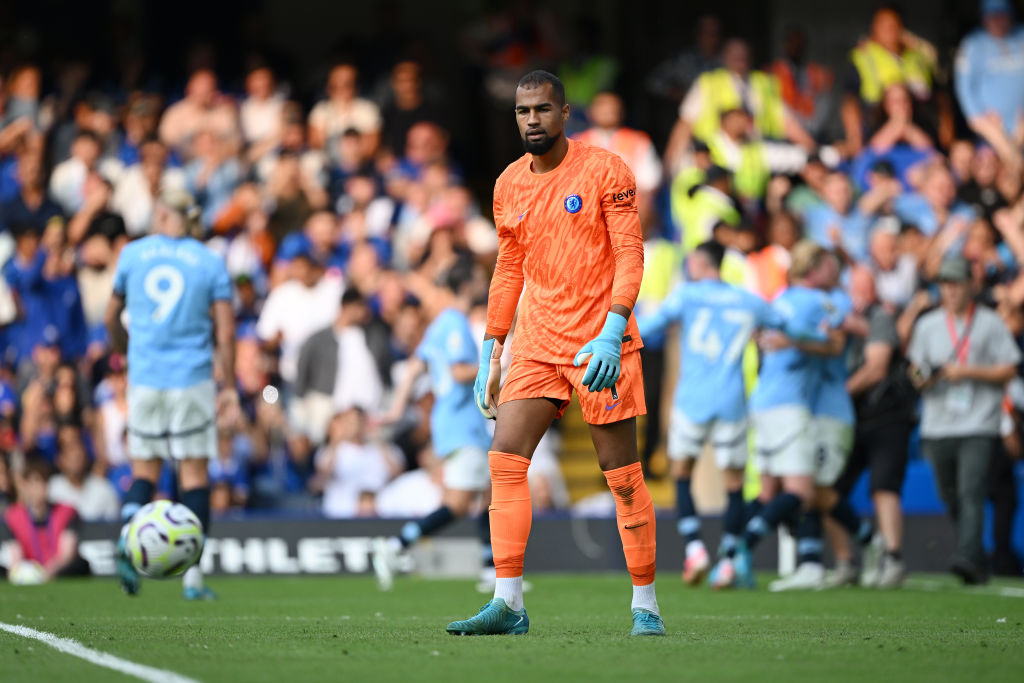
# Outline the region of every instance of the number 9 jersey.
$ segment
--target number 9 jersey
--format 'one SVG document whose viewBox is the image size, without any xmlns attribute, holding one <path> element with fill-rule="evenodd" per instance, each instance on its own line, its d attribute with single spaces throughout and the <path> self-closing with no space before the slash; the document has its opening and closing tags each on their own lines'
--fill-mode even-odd
<svg viewBox="0 0 1024 683">
<path fill-rule="evenodd" d="M 183 388 L 211 380 L 213 373 L 213 323 L 210 309 L 215 300 L 231 301 L 231 284 L 223 259 L 195 239 L 152 235 L 126 245 L 121 252 L 114 278 L 113 292 L 125 300 L 128 335 L 128 379 L 130 385 L 163 389 Z"/>
</svg>

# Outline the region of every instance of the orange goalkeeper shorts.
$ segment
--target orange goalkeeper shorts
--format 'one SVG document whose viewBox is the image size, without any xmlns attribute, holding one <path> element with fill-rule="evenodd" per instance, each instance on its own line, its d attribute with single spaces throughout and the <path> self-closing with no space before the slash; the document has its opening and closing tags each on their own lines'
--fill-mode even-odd
<svg viewBox="0 0 1024 683">
<path fill-rule="evenodd" d="M 514 356 L 499 397 L 499 405 L 511 401 L 534 398 L 549 398 L 561 402 L 557 416 L 561 417 L 568 406 L 573 389 L 578 394 L 584 420 L 589 424 L 608 424 L 646 414 L 646 406 L 642 375 L 642 369 L 639 351 L 631 351 L 621 359 L 621 374 L 615 385 L 615 395 L 609 388 L 596 393 L 581 384 L 587 368 L 587 362 L 576 368 L 571 364 L 553 364 Z"/>
</svg>

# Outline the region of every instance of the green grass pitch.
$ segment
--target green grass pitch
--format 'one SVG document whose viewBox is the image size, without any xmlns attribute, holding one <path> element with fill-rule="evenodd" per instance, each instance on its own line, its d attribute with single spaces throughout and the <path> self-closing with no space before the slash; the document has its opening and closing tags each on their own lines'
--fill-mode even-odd
<svg viewBox="0 0 1024 683">
<path fill-rule="evenodd" d="M 140 597 L 123 597 L 112 580 L 70 581 L 37 587 L 0 586 L 0 620 L 71 638 L 99 651 L 205 681 L 296 683 L 308 681 L 576 681 L 868 681 L 1020 681 L 1024 670 L 1024 590 L 1019 582 L 1005 582 L 978 589 L 961 589 L 944 577 L 917 578 L 904 590 L 885 593 L 851 588 L 832 592 L 771 594 L 766 591 L 717 593 L 682 586 L 677 575 L 661 574 L 658 597 L 669 633 L 666 638 L 630 639 L 629 579 L 624 575 L 536 575 L 526 601 L 532 632 L 522 637 L 450 637 L 443 632 L 447 621 L 472 615 L 486 600 L 466 581 L 399 580 L 394 590 L 382 595 L 367 578 L 214 578 L 210 583 L 220 594 L 219 602 L 187 603 L 180 596 L 180 581 L 145 582 Z M 132 679 L 52 649 L 42 643 L 0 631 L 0 681 L 115 681 Z"/>
</svg>

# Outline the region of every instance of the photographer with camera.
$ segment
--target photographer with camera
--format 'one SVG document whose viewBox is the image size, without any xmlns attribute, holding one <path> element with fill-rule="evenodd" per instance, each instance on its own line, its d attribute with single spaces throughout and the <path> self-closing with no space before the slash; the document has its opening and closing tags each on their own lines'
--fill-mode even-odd
<svg viewBox="0 0 1024 683">
<path fill-rule="evenodd" d="M 970 263 L 961 256 L 946 257 L 937 271 L 941 306 L 922 316 L 915 324 L 907 352 L 911 378 L 922 394 L 921 438 L 923 452 L 933 465 L 939 490 L 955 526 L 958 547 L 949 569 L 967 584 L 984 583 L 987 579 L 982 541 L 983 513 L 989 466 L 999 447 L 1001 408 L 1005 385 L 1014 376 L 1021 354 L 1007 327 L 994 310 L 974 302 Z"/>
</svg>

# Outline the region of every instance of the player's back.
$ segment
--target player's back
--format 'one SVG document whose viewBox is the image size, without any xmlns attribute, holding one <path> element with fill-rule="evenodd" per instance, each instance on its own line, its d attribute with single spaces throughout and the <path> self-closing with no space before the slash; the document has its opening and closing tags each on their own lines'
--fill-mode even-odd
<svg viewBox="0 0 1024 683">
<path fill-rule="evenodd" d="M 615 262 L 609 237 L 608 216 L 613 213 L 636 213 L 635 181 L 624 161 L 614 153 L 570 139 L 568 153 L 556 169 L 543 174 L 532 173 L 529 153 L 508 166 L 495 184 L 495 219 L 499 234 L 512 234 L 523 258 L 524 288 L 518 311 L 517 331 L 512 344 L 512 354 L 545 362 L 570 363 L 580 347 L 597 334 L 611 304 Z M 632 315 L 628 322 L 623 354 L 643 346 Z M 637 220 L 637 246 L 642 256 L 642 244 Z M 643 271 L 635 273 L 638 283 Z"/>
<path fill-rule="evenodd" d="M 755 329 L 764 326 L 778 326 L 782 322 L 762 299 L 735 286 L 715 280 L 705 280 L 684 285 L 681 291 L 681 374 L 674 401 L 689 419 L 700 423 L 715 418 L 729 421 L 741 420 L 746 413 L 742 367 L 743 351 Z"/>
<path fill-rule="evenodd" d="M 213 347 L 213 324 L 210 308 L 215 300 L 231 300 L 231 287 L 223 260 L 199 242 L 189 237 L 173 238 L 162 235 L 152 235 L 127 245 L 122 251 L 115 276 L 114 291 L 124 297 L 127 313 L 129 381 L 134 384 L 164 389 L 188 386 L 212 377 Z"/>
<path fill-rule="evenodd" d="M 845 352 L 837 355 L 815 357 L 812 361 L 813 366 L 810 373 L 811 385 L 811 406 L 813 414 L 831 417 L 847 423 L 853 423 L 855 416 L 853 402 L 846 388 L 846 383 L 848 376 L 847 357 Z M 852 302 L 848 294 L 839 288 L 827 293 L 828 325 L 832 328 L 839 328 L 853 308 Z"/>
<path fill-rule="evenodd" d="M 783 405 L 801 405 L 809 408 L 815 368 L 809 355 L 792 346 L 765 353 L 757 385 L 750 398 L 751 411 L 761 411 Z M 782 331 L 792 339 L 823 341 L 827 336 L 829 308 L 827 295 L 823 291 L 795 286 L 786 289 L 772 302 L 772 307 L 784 321 Z"/>
<path fill-rule="evenodd" d="M 479 352 L 466 315 L 457 310 L 449 308 L 441 312 L 428 327 L 416 354 L 427 363 L 434 399 L 431 415 L 431 431 L 434 448 L 438 456 L 445 456 L 462 447 L 475 446 L 487 449 L 490 440 L 484 419 L 476 406 L 472 383 L 456 382 L 452 374 L 451 365 L 459 363 L 476 364 Z"/>
</svg>

